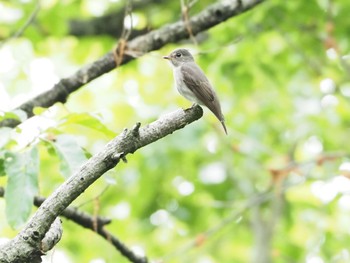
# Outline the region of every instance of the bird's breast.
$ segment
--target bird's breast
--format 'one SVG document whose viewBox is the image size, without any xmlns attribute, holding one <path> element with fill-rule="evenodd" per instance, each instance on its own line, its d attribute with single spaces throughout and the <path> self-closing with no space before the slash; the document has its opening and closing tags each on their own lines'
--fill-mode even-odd
<svg viewBox="0 0 350 263">
<path fill-rule="evenodd" d="M 178 67 L 173 70 L 176 87 L 179 93 L 188 100 L 192 102 L 194 102 L 198 104 L 203 105 L 203 104 L 195 95 L 187 86 L 183 80 L 183 75 L 180 67 Z"/>
</svg>

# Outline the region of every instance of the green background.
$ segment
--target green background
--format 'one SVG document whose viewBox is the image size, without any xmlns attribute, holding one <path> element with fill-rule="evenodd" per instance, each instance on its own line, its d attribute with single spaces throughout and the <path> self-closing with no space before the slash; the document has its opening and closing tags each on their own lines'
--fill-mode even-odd
<svg viewBox="0 0 350 263">
<path fill-rule="evenodd" d="M 203 118 L 181 130 L 128 156 L 128 163 L 121 163 L 90 187 L 73 205 L 84 211 L 113 219 L 106 228 L 134 251 L 143 251 L 148 258 L 168 262 L 196 262 L 200 263 L 223 262 L 350 262 L 349 218 L 350 210 L 349 158 L 350 62 L 347 55 L 349 51 L 350 5 L 347 0 L 276 1 L 270 0 L 201 34 L 196 45 L 190 40 L 169 44 L 160 50 L 149 53 L 92 81 L 70 96 L 66 104 L 57 103 L 47 111 L 35 108 L 37 123 L 14 129 L 0 128 L 0 184 L 7 187 L 5 198 L 0 199 L 0 237 L 13 238 L 35 208 L 27 208 L 34 193 L 47 198 L 81 162 L 99 150 L 126 127 L 131 128 L 137 121 L 145 125 L 174 110 L 192 106 L 175 89 L 170 65 L 162 57 L 178 47 L 189 48 L 218 93 L 226 120 L 228 137 L 224 133 L 220 124 L 209 110 L 205 109 Z M 90 21 L 93 17 L 120 11 L 126 3 L 122 1 L 68 1 L 42 1 L 36 18 L 19 37 L 9 38 L 22 27 L 38 4 L 34 1 L 0 1 L 0 68 L 0 111 L 9 111 L 20 103 L 52 87 L 59 79 L 69 76 L 84 65 L 93 62 L 116 46 L 119 39 L 106 35 L 75 36 L 69 33 L 69 22 L 73 19 Z M 107 242 L 97 235 L 63 218 L 64 235 L 52 253 L 53 262 L 129 262 Z M 152 30 L 181 19 L 180 1 L 150 1 L 140 9 L 135 8 L 133 22 L 136 29 L 148 28 Z M 196 1 L 190 12 L 190 17 L 209 6 L 213 1 Z M 6 20 L 5 13 L 14 19 Z"/>
</svg>

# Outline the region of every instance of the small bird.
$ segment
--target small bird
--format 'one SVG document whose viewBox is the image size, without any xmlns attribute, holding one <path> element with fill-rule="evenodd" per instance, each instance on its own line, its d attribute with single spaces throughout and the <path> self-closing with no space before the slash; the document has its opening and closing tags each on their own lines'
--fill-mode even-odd
<svg viewBox="0 0 350 263">
<path fill-rule="evenodd" d="M 227 134 L 227 131 L 219 100 L 212 86 L 202 70 L 195 62 L 193 57 L 190 52 L 186 49 L 176 49 L 167 56 L 163 56 L 163 58 L 169 60 L 173 67 L 173 73 L 177 89 L 181 95 L 190 101 L 208 107 L 221 123 L 223 127 L 226 134 Z"/>
</svg>

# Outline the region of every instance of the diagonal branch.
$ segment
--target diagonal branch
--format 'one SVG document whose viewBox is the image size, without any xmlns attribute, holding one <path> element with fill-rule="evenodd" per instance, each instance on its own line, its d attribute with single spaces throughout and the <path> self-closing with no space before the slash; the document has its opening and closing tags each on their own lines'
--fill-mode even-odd
<svg viewBox="0 0 350 263">
<path fill-rule="evenodd" d="M 40 245 L 41 241 L 57 216 L 61 214 L 71 203 L 103 174 L 117 165 L 120 159 L 124 160 L 127 154 L 133 153 L 140 148 L 156 141 L 180 129 L 202 117 L 203 111 L 199 105 L 185 110 L 181 109 L 163 116 L 154 122 L 143 127 L 137 125 L 131 130 L 126 130 L 121 134 L 106 144 L 102 151 L 93 156 L 85 163 L 52 194 L 43 203 L 20 233 L 12 240 L 0 247 L 0 263 L 17 262 L 33 262 L 32 257 L 37 259 L 40 254 Z"/>
<path fill-rule="evenodd" d="M 209 6 L 201 12 L 190 18 L 186 24 L 181 20 L 177 22 L 170 24 L 129 41 L 127 44 L 127 52 L 123 53 L 123 56 L 120 60 L 120 65 L 126 64 L 137 56 L 140 56 L 148 52 L 159 49 L 169 43 L 172 43 L 189 37 L 188 27 L 190 27 L 193 35 L 197 34 L 225 21 L 230 18 L 238 15 L 250 9 L 263 2 L 265 0 L 226 0 Z M 108 72 L 116 67 L 115 59 L 112 50 L 94 62 L 85 66 L 69 77 L 61 79 L 53 88 L 22 104 L 15 109 L 25 111 L 28 117 L 33 116 L 33 107 L 48 107 L 57 102 L 65 103 L 70 94 L 82 87 L 83 85 Z M 21 122 L 10 118 L 0 122 L 0 127 L 15 127 Z"/>
</svg>

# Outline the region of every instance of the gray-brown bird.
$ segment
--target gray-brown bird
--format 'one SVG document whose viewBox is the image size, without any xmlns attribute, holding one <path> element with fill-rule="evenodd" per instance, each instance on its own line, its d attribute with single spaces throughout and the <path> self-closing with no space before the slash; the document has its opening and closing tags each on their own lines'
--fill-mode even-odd
<svg viewBox="0 0 350 263">
<path fill-rule="evenodd" d="M 195 62 L 193 57 L 190 52 L 186 49 L 176 49 L 167 56 L 162 57 L 165 59 L 168 59 L 171 63 L 173 67 L 173 73 L 177 89 L 181 95 L 192 102 L 202 105 L 204 105 L 209 108 L 221 123 L 227 135 L 227 131 L 219 100 L 212 86 L 202 70 Z"/>
</svg>

